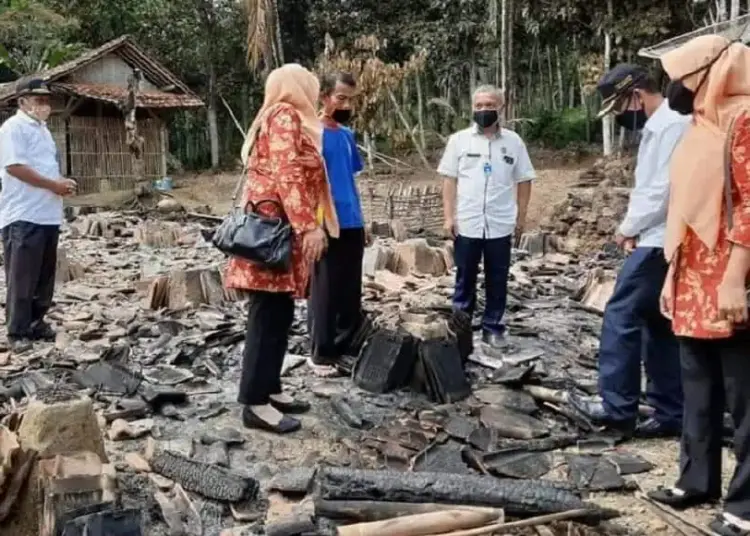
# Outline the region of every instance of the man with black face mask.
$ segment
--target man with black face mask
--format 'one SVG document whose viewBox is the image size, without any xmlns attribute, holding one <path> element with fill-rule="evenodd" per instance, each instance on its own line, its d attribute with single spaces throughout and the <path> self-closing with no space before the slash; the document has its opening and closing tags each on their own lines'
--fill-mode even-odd
<svg viewBox="0 0 750 536">
<path fill-rule="evenodd" d="M 659 313 L 659 297 L 668 268 L 663 252 L 669 189 L 669 165 L 672 153 L 688 126 L 689 119 L 672 111 L 653 80 L 643 68 L 621 63 L 605 75 L 597 87 L 604 101 L 599 117 L 614 112 L 618 125 L 631 130 L 642 130 L 635 175 L 635 185 L 631 193 L 628 210 L 615 238 L 618 245 L 630 253 L 619 273 L 613 294 L 605 308 L 599 351 L 599 391 L 601 402 L 574 396 L 571 401 L 578 409 L 594 421 L 618 430 L 628 437 L 634 432 L 641 437 L 678 436 L 681 429 L 683 399 L 678 345 L 668 320 Z M 655 409 L 654 416 L 636 426 L 641 386 L 640 369 L 643 360 L 648 378 L 647 400 Z"/>
<path fill-rule="evenodd" d="M 473 94 L 473 122 L 470 127 L 454 134 L 450 137 L 437 172 L 445 177 L 443 191 L 445 231 L 447 235 L 455 240 L 455 263 L 457 268 L 453 307 L 471 315 L 475 306 L 476 285 L 480 262 L 484 264 L 486 303 L 482 321 L 483 342 L 493 347 L 503 347 L 504 326 L 502 322 L 506 306 L 508 277 L 513 235 L 520 236 L 523 230 L 535 172 L 530 160 L 526 146 L 518 134 L 502 127 L 501 114 L 505 107 L 504 92 L 492 86 L 480 86 Z"/>
<path fill-rule="evenodd" d="M 346 126 L 352 119 L 356 82 L 350 73 L 332 73 L 321 77 L 321 118 L 324 128 L 322 149 L 333 199 L 340 227 L 340 235 L 337 239 L 329 238 L 328 247 L 322 258 L 313 268 L 308 315 L 308 325 L 312 342 L 312 369 L 319 375 L 332 375 L 335 371 L 333 367 L 340 364 L 340 358 L 349 353 L 349 344 L 362 319 L 361 299 L 362 293 L 362 265 L 365 246 L 369 239 L 365 229 L 360 200 L 355 177 L 364 167 L 352 130 Z"/>
</svg>

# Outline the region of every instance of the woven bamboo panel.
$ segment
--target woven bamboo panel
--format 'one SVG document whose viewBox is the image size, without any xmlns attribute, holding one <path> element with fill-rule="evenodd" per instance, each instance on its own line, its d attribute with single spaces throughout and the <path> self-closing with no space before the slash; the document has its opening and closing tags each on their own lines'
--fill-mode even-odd
<svg viewBox="0 0 750 536">
<path fill-rule="evenodd" d="M 62 173 L 78 181 L 78 193 L 85 194 L 132 189 L 135 184 L 131 155 L 125 141 L 125 129 L 123 119 L 114 117 L 100 117 L 72 116 L 65 121 L 61 116 L 52 115 L 47 123 L 56 144 Z M 139 133 L 145 138 L 144 163 L 146 178 L 150 180 L 162 178 L 163 147 L 160 130 L 162 126 L 160 121 L 153 119 L 138 120 Z M 14 114 L 15 110 L 3 109 L 0 113 L 0 124 Z"/>
<path fill-rule="evenodd" d="M 417 231 L 421 230 L 437 233 L 441 231 L 443 223 L 442 189 L 440 185 L 433 184 L 421 185 L 413 185 L 403 182 L 381 181 L 377 183 L 369 181 L 360 181 L 359 187 L 362 200 L 362 207 L 365 218 L 368 222 L 377 221 L 382 222 L 395 219 L 401 221 L 409 231 Z"/>
</svg>

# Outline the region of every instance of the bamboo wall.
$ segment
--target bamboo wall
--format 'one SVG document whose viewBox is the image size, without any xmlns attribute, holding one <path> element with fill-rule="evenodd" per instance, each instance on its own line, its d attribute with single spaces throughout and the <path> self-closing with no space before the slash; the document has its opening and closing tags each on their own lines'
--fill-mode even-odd
<svg viewBox="0 0 750 536">
<path fill-rule="evenodd" d="M 399 220 L 411 231 L 422 230 L 437 233 L 441 232 L 443 224 L 442 188 L 439 184 L 411 185 L 402 182 L 394 183 L 389 181 L 377 182 L 362 180 L 359 185 L 363 212 L 367 222 L 383 222 L 394 219 Z"/>
<path fill-rule="evenodd" d="M 57 146 L 62 173 L 77 181 L 79 194 L 87 194 L 132 189 L 137 182 L 133 172 L 132 158 L 125 142 L 125 126 L 122 118 L 111 117 L 72 116 L 66 121 L 60 116 L 53 115 L 49 120 L 48 125 Z M 146 178 L 150 180 L 158 179 L 166 175 L 166 149 L 167 143 L 166 132 L 161 121 L 153 118 L 138 120 L 139 133 L 145 138 L 144 165 Z M 0 124 L 15 112 L 11 110 L 0 110 Z"/>
</svg>

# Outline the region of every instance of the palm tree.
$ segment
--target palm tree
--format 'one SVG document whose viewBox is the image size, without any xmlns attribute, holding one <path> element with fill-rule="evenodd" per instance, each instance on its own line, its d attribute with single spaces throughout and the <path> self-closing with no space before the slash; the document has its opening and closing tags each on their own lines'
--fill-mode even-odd
<svg viewBox="0 0 750 536">
<path fill-rule="evenodd" d="M 284 63 L 283 50 L 281 38 L 277 0 L 245 0 L 248 22 L 247 46 L 248 50 L 248 64 L 252 70 L 266 73 Z"/>
</svg>

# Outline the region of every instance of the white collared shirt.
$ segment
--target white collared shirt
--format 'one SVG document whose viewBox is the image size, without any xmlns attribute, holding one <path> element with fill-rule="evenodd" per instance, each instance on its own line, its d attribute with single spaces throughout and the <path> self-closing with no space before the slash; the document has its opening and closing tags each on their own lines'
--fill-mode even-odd
<svg viewBox="0 0 750 536">
<path fill-rule="evenodd" d="M 2 182 L 2 189 L 0 193 L 0 230 L 14 222 L 23 221 L 41 225 L 61 225 L 63 221 L 63 198 L 48 190 L 33 186 L 22 181 L 8 173 L 7 167 L 14 165 L 24 165 L 30 167 L 47 179 L 62 180 L 55 142 L 45 123 L 40 122 L 20 110 L 0 127 L 0 178 Z"/>
<path fill-rule="evenodd" d="M 669 192 L 669 165 L 673 151 L 690 123 L 690 116 L 683 116 L 672 110 L 666 98 L 644 125 L 638 151 L 635 173 L 635 184 L 631 193 L 627 212 L 618 232 L 627 237 L 637 237 L 637 247 L 663 248 L 665 235 Z"/>
<path fill-rule="evenodd" d="M 494 137 L 488 138 L 475 123 L 469 128 L 453 134 L 449 139 L 437 171 L 442 175 L 457 179 L 457 195 L 456 220 L 458 233 L 464 237 L 494 239 L 511 235 L 515 229 L 518 210 L 515 191 L 516 184 L 536 179 L 536 174 L 524 143 L 515 132 L 503 128 Z"/>
</svg>

